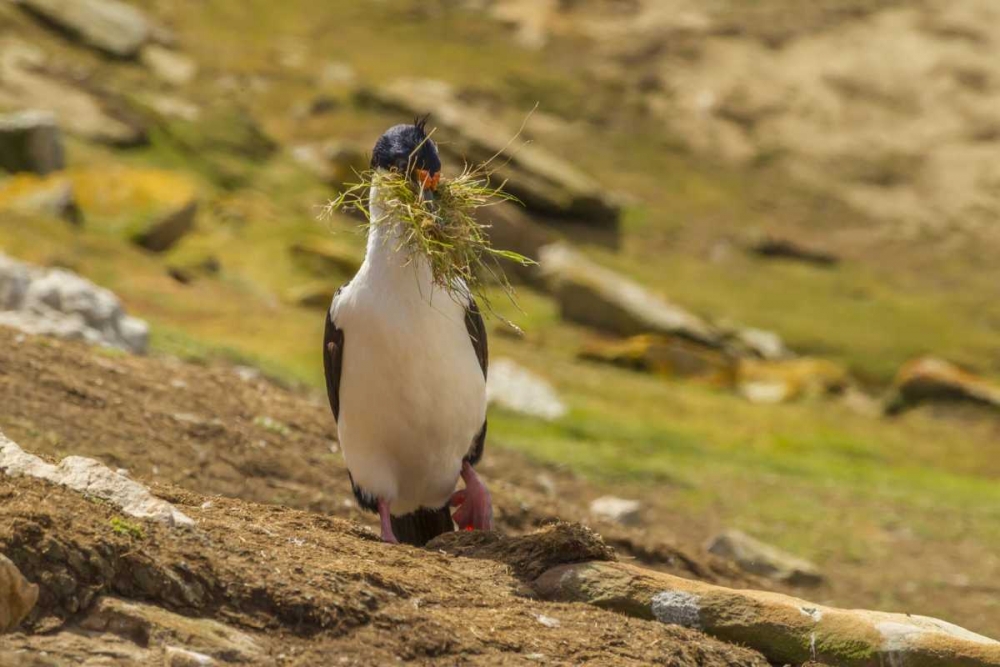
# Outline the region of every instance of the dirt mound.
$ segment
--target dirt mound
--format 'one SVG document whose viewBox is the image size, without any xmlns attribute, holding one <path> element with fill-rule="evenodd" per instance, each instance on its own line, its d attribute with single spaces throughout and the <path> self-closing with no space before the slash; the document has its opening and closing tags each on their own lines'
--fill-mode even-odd
<svg viewBox="0 0 1000 667">
<path fill-rule="evenodd" d="M 40 602 L 24 626 L 27 632 L 6 637 L 0 643 L 0 664 L 24 664 L 20 657 L 43 650 L 60 658 L 35 664 L 73 664 L 85 654 L 117 655 L 119 664 L 149 664 L 157 651 L 200 650 L 234 651 L 233 644 L 240 646 L 239 661 L 252 664 L 321 664 L 330 654 L 345 657 L 344 664 L 382 664 L 399 659 L 418 662 L 452 661 L 459 655 L 472 664 L 507 664 L 533 658 L 553 664 L 605 663 L 721 666 L 766 664 L 757 654 L 712 640 L 698 633 L 618 616 L 581 605 L 545 604 L 518 593 L 521 587 L 502 564 L 450 556 L 439 552 L 389 546 L 358 524 L 297 510 L 204 496 L 162 485 L 154 490 L 197 521 L 196 529 L 170 528 L 149 521 L 123 521 L 114 507 L 32 478 L 0 479 L 0 547 L 41 590 Z M 519 562 L 527 552 L 523 538 L 492 543 L 489 555 L 503 562 Z M 139 601 L 143 606 L 108 598 L 108 594 Z M 584 534 L 577 529 L 556 531 L 560 535 Z M 486 557 L 485 551 L 468 545 L 475 556 Z M 543 534 L 536 543 L 554 543 Z M 186 642 L 179 647 L 160 642 Z"/>
<path fill-rule="evenodd" d="M 517 578 L 527 581 L 532 581 L 549 569 L 558 565 L 589 561 L 615 560 L 614 551 L 606 546 L 599 535 L 578 524 L 559 523 L 542 529 L 529 535 L 510 538 L 499 533 L 467 532 L 442 535 L 428 544 L 427 548 L 440 550 L 453 555 L 493 560 L 504 563 Z"/>
</svg>

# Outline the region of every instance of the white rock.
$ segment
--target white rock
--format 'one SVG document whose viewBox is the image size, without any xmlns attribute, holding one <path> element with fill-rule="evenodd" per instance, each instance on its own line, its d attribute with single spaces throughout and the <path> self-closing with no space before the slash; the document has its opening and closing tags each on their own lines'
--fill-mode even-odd
<svg viewBox="0 0 1000 667">
<path fill-rule="evenodd" d="M 166 647 L 164 654 L 165 662 L 167 667 L 206 667 L 217 664 L 211 656 L 176 647 Z"/>
<path fill-rule="evenodd" d="M 73 490 L 102 498 L 117 506 L 125 513 L 135 517 L 162 522 L 172 526 L 194 526 L 193 521 L 169 503 L 153 496 L 146 487 L 113 471 L 96 460 L 77 456 L 66 457 L 57 465 L 50 464 L 38 457 L 26 452 L 0 432 L 0 471 L 13 476 L 30 476 L 69 488 Z"/>
<path fill-rule="evenodd" d="M 547 381 L 509 359 L 501 358 L 491 362 L 487 382 L 487 395 L 489 403 L 500 406 L 511 411 L 548 420 L 553 420 L 563 417 L 567 412 L 567 408 Z"/>
<path fill-rule="evenodd" d="M 0 254 L 0 323 L 34 335 L 49 335 L 103 345 L 136 353 L 144 353 L 148 346 L 149 326 L 141 320 L 125 315 L 120 302 L 114 294 L 71 272 L 60 269 L 46 270 L 16 261 Z"/>
<path fill-rule="evenodd" d="M 590 505 L 590 511 L 593 515 L 625 525 L 634 525 L 639 523 L 640 517 L 641 503 L 635 500 L 625 499 L 612 496 L 604 496 L 593 501 Z"/>
</svg>

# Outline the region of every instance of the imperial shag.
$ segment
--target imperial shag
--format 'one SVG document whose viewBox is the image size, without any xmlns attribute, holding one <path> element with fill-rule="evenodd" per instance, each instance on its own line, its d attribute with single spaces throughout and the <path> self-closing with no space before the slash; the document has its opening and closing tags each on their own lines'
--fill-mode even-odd
<svg viewBox="0 0 1000 667">
<path fill-rule="evenodd" d="M 362 507 L 379 514 L 383 541 L 422 545 L 439 534 L 454 530 L 453 520 L 461 528 L 492 530 L 491 496 L 473 468 L 482 456 L 486 432 L 486 382 L 488 359 L 486 327 L 475 301 L 463 284 L 447 290 L 436 284 L 426 258 L 410 254 L 401 244 L 402 223 L 394 222 L 381 206 L 376 186 L 370 191 L 370 225 L 365 259 L 356 275 L 335 294 L 327 316 L 323 352 L 328 395 L 355 496 Z M 426 197 L 431 199 L 440 177 L 441 164 L 435 143 L 427 136 L 423 122 L 389 128 L 376 142 L 371 158 L 371 169 L 405 173 Z M 465 489 L 455 492 L 458 477 L 463 478 Z"/>
</svg>

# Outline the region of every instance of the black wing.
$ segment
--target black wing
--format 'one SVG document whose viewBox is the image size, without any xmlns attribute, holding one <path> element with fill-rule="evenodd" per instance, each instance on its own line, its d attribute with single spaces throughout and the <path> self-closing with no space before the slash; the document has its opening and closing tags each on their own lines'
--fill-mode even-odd
<svg viewBox="0 0 1000 667">
<path fill-rule="evenodd" d="M 484 377 L 487 377 L 489 356 L 488 349 L 487 334 L 484 321 L 475 299 L 470 297 L 470 301 L 465 310 L 465 324 L 481 367 Z"/>
<path fill-rule="evenodd" d="M 470 297 L 465 313 L 465 324 L 485 379 L 487 377 L 489 361 L 487 334 L 483 318 L 474 298 Z M 484 418 L 482 428 L 475 438 L 466 457 L 471 465 L 476 465 L 481 458 L 483 453 L 487 429 L 487 422 Z"/>
<path fill-rule="evenodd" d="M 339 413 L 340 405 L 339 394 L 344 346 L 345 340 L 343 331 L 337 327 L 332 318 L 333 306 L 344 287 L 340 287 L 334 296 L 330 310 L 328 310 L 325 327 L 323 354 L 327 391 L 331 409 L 336 420 L 339 420 Z"/>
</svg>

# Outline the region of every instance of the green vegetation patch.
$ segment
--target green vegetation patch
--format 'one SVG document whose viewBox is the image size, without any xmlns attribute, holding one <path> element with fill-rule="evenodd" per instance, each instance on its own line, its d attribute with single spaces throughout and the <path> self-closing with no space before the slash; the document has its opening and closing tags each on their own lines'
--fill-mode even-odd
<svg viewBox="0 0 1000 667">
<path fill-rule="evenodd" d="M 145 538 L 145 534 L 143 529 L 140 525 L 128 521 L 118 516 L 110 518 L 110 524 L 113 532 L 120 535 L 127 536 L 134 539 L 141 540 Z"/>
</svg>

